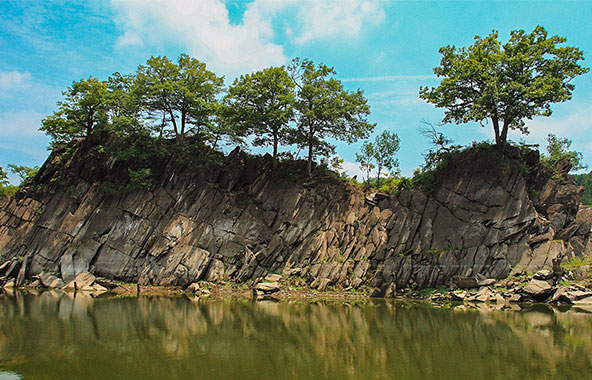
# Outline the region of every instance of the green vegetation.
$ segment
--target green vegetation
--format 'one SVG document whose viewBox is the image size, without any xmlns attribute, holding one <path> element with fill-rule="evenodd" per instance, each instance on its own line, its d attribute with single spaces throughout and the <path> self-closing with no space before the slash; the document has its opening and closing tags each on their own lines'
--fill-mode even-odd
<svg viewBox="0 0 592 380">
<path fill-rule="evenodd" d="M 296 58 L 286 67 L 271 67 L 238 77 L 228 88 L 224 88 L 224 78 L 208 70 L 206 64 L 182 53 L 175 62 L 164 56 L 152 57 L 132 74 L 115 73 L 105 81 L 91 77 L 74 82 L 64 93 L 56 111 L 44 119 L 40 129 L 52 137 L 51 146 L 57 153 L 54 162 L 64 166 L 73 165 L 89 179 L 101 178 L 103 190 L 113 195 L 153 187 L 169 163 L 191 167 L 204 167 L 221 157 L 220 146 L 227 145 L 270 146 L 276 175 L 296 182 L 313 175 L 313 170 L 361 186 L 355 178 L 348 178 L 329 138 L 352 143 L 368 137 L 376 125 L 368 121 L 370 110 L 362 90 L 348 92 L 336 77 L 334 68 L 305 59 Z M 507 141 L 508 130 L 515 129 L 528 133 L 524 120 L 551 114 L 550 104 L 569 100 L 574 89 L 571 79 L 589 71 L 579 64 L 584 55 L 578 48 L 561 45 L 566 41 L 564 37 L 548 36 L 546 30 L 539 26 L 529 34 L 522 30 L 512 31 L 508 43 L 500 42 L 496 31 L 483 38 L 477 36 L 471 46 L 459 48 L 448 46 L 441 48 L 442 60 L 434 72 L 443 80 L 436 88 L 420 87 L 420 97 L 446 110 L 443 123 L 492 122 L 496 143 L 474 142 L 469 148 L 456 145 L 432 124 L 424 121 L 425 127 L 421 132 L 432 142 L 432 147 L 425 155 L 425 163 L 409 179 L 398 175 L 398 160 L 394 157 L 401 143 L 396 133 L 385 130 L 372 141 L 365 141 L 355 159 L 366 174 L 365 187 L 388 193 L 396 193 L 404 189 L 420 189 L 428 193 L 435 190 L 441 173 L 472 152 L 482 153 L 501 165 L 493 175 L 505 175 L 510 164 L 507 154 L 507 144 L 518 148 L 522 158 L 531 150 L 528 146 Z M 543 155 L 542 162 L 552 168 L 561 158 L 569 158 L 574 171 L 585 168 L 580 153 L 569 150 L 572 141 L 549 134 L 547 155 Z M 14 166 L 10 167 L 26 184 L 35 174 L 36 169 Z M 16 190 L 7 183 L 5 173 L 1 172 L 0 196 L 12 195 Z M 64 173 L 60 172 L 52 179 L 67 188 L 73 187 Z M 584 175 L 575 179 L 590 188 L 588 179 Z M 591 203 L 591 190 L 586 190 L 584 202 Z M 297 160 L 301 151 L 306 153 L 306 163 Z M 282 146 L 295 146 L 297 150 L 280 151 Z M 100 163 L 90 168 L 83 163 L 92 161 Z M 369 176 L 374 168 L 378 171 L 375 179 Z"/>
<path fill-rule="evenodd" d="M 575 182 L 580 186 L 584 186 L 584 192 L 582 198 L 582 203 L 588 207 L 592 207 L 592 172 L 578 175 L 573 175 Z"/>
<path fill-rule="evenodd" d="M 546 140 L 548 144 L 546 148 L 548 155 L 542 154 L 541 161 L 544 165 L 553 170 L 558 162 L 563 159 L 568 159 L 571 165 L 571 171 L 575 171 L 587 169 L 588 165 L 584 164 L 582 154 L 579 152 L 573 151 L 569 151 L 572 141 L 566 138 L 560 138 L 553 134 L 548 134 Z"/>
<path fill-rule="evenodd" d="M 394 156 L 399 149 L 400 141 L 396 133 L 392 133 L 388 131 L 384 131 L 376 137 L 374 143 L 366 142 L 363 144 L 361 153 L 356 153 L 356 160 L 359 164 L 361 169 L 367 172 L 367 183 L 369 184 L 370 180 L 369 175 L 370 172 L 375 166 L 377 169 L 376 187 L 380 187 L 380 180 L 381 170 L 384 169 L 391 171 L 399 166 L 398 160 Z M 374 166 L 373 160 L 376 164 Z"/>
<path fill-rule="evenodd" d="M 23 186 L 29 183 L 39 170 L 39 167 L 32 167 L 34 168 L 19 165 L 9 164 L 8 167 L 10 171 L 17 175 L 21 181 L 19 185 L 11 185 L 8 179 L 8 175 L 2 167 L 0 167 L 0 200 L 13 196 L 18 190 L 20 186 Z"/>
<path fill-rule="evenodd" d="M 349 92 L 344 89 L 333 68 L 307 60 L 294 59 L 289 67 L 273 67 L 237 78 L 224 94 L 223 78 L 208 70 L 205 64 L 182 53 L 175 63 L 166 57 L 152 57 L 133 74 L 125 75 L 116 72 L 104 82 L 92 77 L 75 82 L 63 94 L 65 100 L 58 102 L 58 110 L 43 120 L 41 129 L 52 138 L 51 147 L 61 153 L 57 160 L 65 165 L 82 161 L 74 156 L 81 146 L 86 157 L 101 164 L 87 171 L 101 174 L 103 189 L 113 194 L 152 187 L 156 177 L 162 173 L 163 165 L 171 159 L 180 165 L 200 166 L 220 157 L 219 146 L 223 144 L 241 144 L 247 139 L 255 146 L 273 145 L 274 167 L 280 158 L 294 159 L 294 155 L 286 151 L 282 156 L 278 150 L 280 144 L 293 145 L 308 150 L 308 176 L 312 176 L 313 162 L 318 157 L 324 162 L 334 154 L 334 146 L 326 141 L 327 137 L 350 142 L 366 137 L 376 125 L 367 122 L 369 108 L 361 90 Z M 339 167 L 339 158 L 332 157 L 332 166 Z"/>
<path fill-rule="evenodd" d="M 284 67 L 273 67 L 248 75 L 244 75 L 234 81 L 225 98 L 227 124 L 234 125 L 241 131 L 249 131 L 255 135 L 253 146 L 266 146 L 271 144 L 273 148 L 273 155 L 274 164 L 277 160 L 279 143 L 290 144 L 291 130 L 289 126 L 295 115 L 294 104 L 295 104 L 294 83 Z"/>
<path fill-rule="evenodd" d="M 312 176 L 312 162 L 317 155 L 328 156 L 334 153 L 334 146 L 324 140 L 329 137 L 352 144 L 361 138 L 365 138 L 371 133 L 375 126 L 367 121 L 370 110 L 366 99 L 361 90 L 351 93 L 343 89 L 341 82 L 333 77 L 336 73 L 333 68 L 322 64 L 316 65 L 308 59 L 301 60 L 297 58 L 293 60 L 288 70 L 297 88 L 295 107 L 297 114 L 296 128 L 292 140 L 301 148 L 308 149 L 308 175 Z"/>
<path fill-rule="evenodd" d="M 511 31 L 509 42 L 502 44 L 498 39 L 498 31 L 492 31 L 486 38 L 476 37 L 472 46 L 459 48 L 451 45 L 443 47 L 439 50 L 442 55 L 440 66 L 434 68 L 434 73 L 443 80 L 437 88 L 421 87 L 420 92 L 421 98 L 445 110 L 443 122 L 460 124 L 474 121 L 482 124 L 491 120 L 495 136 L 495 144 L 503 149 L 506 145 L 508 130 L 512 129 L 527 134 L 528 130 L 524 119 L 531 119 L 536 116 L 551 116 L 551 103 L 563 102 L 571 98 L 574 85 L 570 83 L 572 79 L 589 71 L 577 63 L 583 59 L 583 52 L 575 47 L 561 46 L 567 39 L 557 36 L 549 37 L 546 30 L 541 26 L 537 26 L 529 35 L 523 30 Z"/>
</svg>

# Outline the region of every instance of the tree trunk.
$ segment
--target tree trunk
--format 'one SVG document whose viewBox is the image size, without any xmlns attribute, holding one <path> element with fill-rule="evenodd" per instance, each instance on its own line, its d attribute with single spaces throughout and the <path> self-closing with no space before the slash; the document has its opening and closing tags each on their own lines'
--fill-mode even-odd
<svg viewBox="0 0 592 380">
<path fill-rule="evenodd" d="M 309 178 L 312 177 L 312 167 L 313 147 L 313 142 L 312 137 L 309 137 L 308 148 L 308 174 Z"/>
<path fill-rule="evenodd" d="M 506 146 L 507 140 L 507 136 L 509 127 L 509 123 L 505 123 L 507 122 L 505 120 L 504 122 L 500 138 L 500 142 L 501 142 L 500 146 L 502 150 L 503 151 L 504 151 Z"/>
<path fill-rule="evenodd" d="M 380 185 L 380 180 L 381 166 L 379 163 L 377 166 L 377 187 L 381 186 Z"/>
<path fill-rule="evenodd" d="M 273 136 L 273 159 L 272 163 L 274 168 L 276 166 L 278 150 L 278 137 L 276 133 L 274 133 Z"/>
<path fill-rule="evenodd" d="M 495 139 L 496 145 L 500 146 L 501 142 L 501 139 L 499 129 L 499 122 L 497 118 L 498 117 L 492 117 L 492 122 L 495 135 Z"/>
</svg>

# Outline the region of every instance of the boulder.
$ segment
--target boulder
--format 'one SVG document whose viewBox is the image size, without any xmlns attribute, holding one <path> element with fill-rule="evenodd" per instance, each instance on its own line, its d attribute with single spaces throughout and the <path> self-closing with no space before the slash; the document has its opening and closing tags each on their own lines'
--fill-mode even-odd
<svg viewBox="0 0 592 380">
<path fill-rule="evenodd" d="M 537 301 L 541 301 L 548 297 L 551 293 L 553 289 L 553 285 L 550 282 L 533 278 L 523 289 L 523 293 L 527 296 L 533 300 Z"/>
<path fill-rule="evenodd" d="M 565 287 L 561 287 L 557 289 L 551 298 L 549 302 L 555 302 L 571 304 L 592 304 L 592 292 L 591 292 L 584 288 L 576 285 L 576 286 Z"/>
<path fill-rule="evenodd" d="M 273 282 L 279 282 L 282 278 L 282 276 L 278 274 L 268 274 L 265 278 L 266 281 Z"/>
<path fill-rule="evenodd" d="M 259 295 L 264 294 L 262 295 L 267 295 L 275 293 L 280 291 L 281 290 L 279 284 L 276 282 L 272 282 L 270 283 L 266 282 L 263 282 L 259 283 L 254 287 L 254 291 Z"/>
<path fill-rule="evenodd" d="M 44 287 L 50 288 L 63 288 L 65 285 L 64 281 L 51 273 L 44 272 L 39 275 L 39 279 L 41 283 Z"/>
<path fill-rule="evenodd" d="M 93 285 L 96 279 L 95 276 L 88 272 L 83 272 L 78 275 L 71 281 L 63 287 L 63 289 L 72 290 L 79 290 L 92 291 L 97 290 Z M 101 285 L 96 285 L 99 286 Z"/>
</svg>

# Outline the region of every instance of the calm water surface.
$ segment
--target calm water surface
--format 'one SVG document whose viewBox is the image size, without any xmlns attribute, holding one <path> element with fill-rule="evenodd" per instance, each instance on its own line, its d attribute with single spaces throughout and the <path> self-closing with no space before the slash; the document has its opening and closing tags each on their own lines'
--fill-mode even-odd
<svg viewBox="0 0 592 380">
<path fill-rule="evenodd" d="M 380 301 L 353 304 L 332 302 L 262 302 L 149 297 L 131 298 L 93 298 L 87 295 L 46 292 L 36 296 L 4 293 L 0 295 L 0 380 L 31 379 L 101 379 L 274 379 L 455 379 L 592 379 L 592 315 L 583 310 L 572 309 L 566 312 L 543 306 L 513 311 L 493 311 L 482 305 L 480 310 L 463 310 L 462 306 L 451 308 L 434 308 L 426 304 Z"/>
</svg>

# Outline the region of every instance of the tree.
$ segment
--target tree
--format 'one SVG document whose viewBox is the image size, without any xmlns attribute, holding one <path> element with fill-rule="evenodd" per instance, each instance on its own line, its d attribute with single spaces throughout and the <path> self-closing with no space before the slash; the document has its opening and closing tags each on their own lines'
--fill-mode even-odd
<svg viewBox="0 0 592 380">
<path fill-rule="evenodd" d="M 586 174 L 572 175 L 577 185 L 584 187 L 584 191 L 582 195 L 582 201 L 581 199 L 582 204 L 589 206 L 587 207 L 592 207 L 592 172 Z"/>
<path fill-rule="evenodd" d="M 40 129 L 52 137 L 52 144 L 57 144 L 66 143 L 78 138 L 84 138 L 89 136 L 98 128 L 107 124 L 107 88 L 106 83 L 98 80 L 97 78 L 90 77 L 73 83 L 63 94 L 66 99 L 58 102 L 59 110 L 41 121 L 42 125 Z"/>
<path fill-rule="evenodd" d="M 142 108 L 140 102 L 140 96 L 136 76 L 134 75 L 123 75 L 117 72 L 108 77 L 107 83 L 107 93 L 106 100 L 110 123 L 109 125 L 110 131 L 120 136 L 123 136 L 140 132 L 145 133 L 149 133 L 148 129 L 141 124 L 141 116 Z"/>
<path fill-rule="evenodd" d="M 373 153 L 373 158 L 375 159 L 377 168 L 377 186 L 380 186 L 380 179 L 381 169 L 385 168 L 391 171 L 399 166 L 398 160 L 394 156 L 399 149 L 400 145 L 400 140 L 396 133 L 392 133 L 385 130 L 375 138 Z"/>
<path fill-rule="evenodd" d="M 273 148 L 273 159 L 275 164 L 277 157 L 279 143 L 289 143 L 289 122 L 293 119 L 295 98 L 294 91 L 294 83 L 284 67 L 271 67 L 252 74 L 244 75 L 236 79 L 228 91 L 225 101 L 231 121 L 240 130 L 256 134 L 252 145 L 259 146 L 265 146 L 271 144 Z"/>
<path fill-rule="evenodd" d="M 369 184 L 370 178 L 370 172 L 376 167 L 372 162 L 374 155 L 374 147 L 372 143 L 368 142 L 364 142 L 362 146 L 361 152 L 355 154 L 356 160 L 359 164 L 360 169 L 366 172 L 366 183 Z"/>
<path fill-rule="evenodd" d="M 574 47 L 560 46 L 567 39 L 557 36 L 549 37 L 546 30 L 541 26 L 537 26 L 529 35 L 523 30 L 511 31 L 509 42 L 502 44 L 498 39 L 498 32 L 494 31 L 484 38 L 476 36 L 473 45 L 466 47 L 445 46 L 438 51 L 443 55 L 439 66 L 434 69 L 434 73 L 443 80 L 437 88 L 420 87 L 420 98 L 446 109 L 443 122 L 460 124 L 475 121 L 481 123 L 491 120 L 494 129 L 496 145 L 504 150 L 509 129 L 515 129 L 527 134 L 528 130 L 524 119 L 531 119 L 536 116 L 551 116 L 551 103 L 565 102 L 571 98 L 574 85 L 570 83 L 572 79 L 589 71 L 577 63 L 584 58 L 582 51 Z"/>
<path fill-rule="evenodd" d="M 222 89 L 224 78 L 216 76 L 213 72 L 207 70 L 206 65 L 198 60 L 182 53 L 175 64 L 166 57 L 151 57 L 144 66 L 139 66 L 137 76 L 138 84 L 142 90 L 142 104 L 153 117 L 162 122 L 157 126 L 162 133 L 166 125 L 172 125 L 174 135 L 176 139 L 181 140 L 189 133 L 200 135 L 203 139 L 207 140 L 211 138 L 211 127 L 218 107 L 216 97 Z"/>
<path fill-rule="evenodd" d="M 8 176 L 7 174 L 1 166 L 0 168 L 0 187 L 3 186 L 5 186 L 9 184 Z"/>
<path fill-rule="evenodd" d="M 548 134 L 546 140 L 548 143 L 547 148 L 548 156 L 543 156 L 543 163 L 553 168 L 558 161 L 564 158 L 568 158 L 572 166 L 571 171 L 576 171 L 589 168 L 583 161 L 582 153 L 574 151 L 569 151 L 572 141 L 566 138 L 559 138 L 554 134 Z"/>
<path fill-rule="evenodd" d="M 23 165 L 19 165 L 9 164 L 8 167 L 14 174 L 18 175 L 21 181 L 21 184 L 31 179 L 36 175 L 39 170 L 39 166 L 32 167 L 28 167 Z"/>
<path fill-rule="evenodd" d="M 316 66 L 313 62 L 307 59 L 302 60 L 296 57 L 288 69 L 297 88 L 297 96 L 295 106 L 297 113 L 297 129 L 294 135 L 294 141 L 301 147 L 306 147 L 308 151 L 308 175 L 312 176 L 312 162 L 317 155 L 326 156 L 334 151 L 334 146 L 323 139 L 328 137 L 352 143 L 361 138 L 366 138 L 376 125 L 367 121 L 370 110 L 362 91 L 350 92 L 344 90 L 340 81 L 331 77 L 336 74 L 334 69 L 322 64 Z"/>
</svg>

